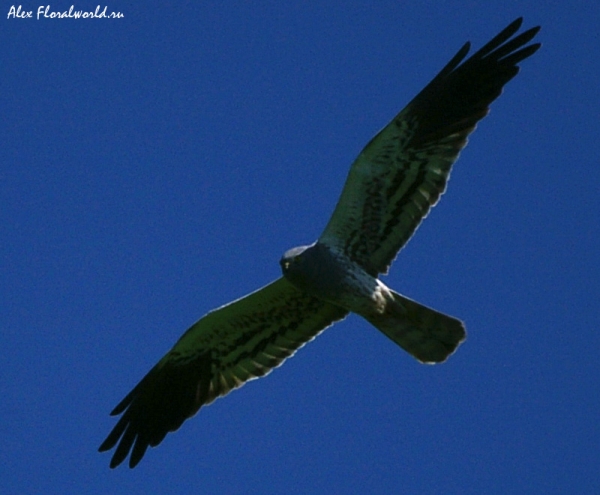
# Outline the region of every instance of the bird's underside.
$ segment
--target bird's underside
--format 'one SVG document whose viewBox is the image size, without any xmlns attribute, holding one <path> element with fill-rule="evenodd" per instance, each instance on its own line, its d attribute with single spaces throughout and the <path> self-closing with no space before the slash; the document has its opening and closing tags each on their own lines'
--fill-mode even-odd
<svg viewBox="0 0 600 495">
<path fill-rule="evenodd" d="M 423 306 L 389 289 L 376 277 L 387 271 L 396 256 L 445 189 L 451 167 L 476 125 L 487 113 L 490 105 L 519 70 L 517 64 L 537 51 L 540 44 L 528 44 L 539 30 L 538 26 L 515 36 L 523 19 L 518 19 L 465 61 L 470 45 L 466 43 L 446 66 L 398 115 L 369 142 L 352 165 L 339 201 L 324 231 L 316 243 L 287 251 L 281 261 L 283 277 L 240 299 L 210 312 L 190 328 L 110 414 L 122 416 L 98 450 L 105 451 L 117 446 L 109 466 L 116 467 L 129 456 L 129 467 L 137 466 L 149 446 L 155 446 L 202 407 L 252 379 L 265 375 L 330 325 L 352 312 L 359 314 L 421 362 L 443 362 L 465 338 L 464 325 L 458 320 Z"/>
</svg>

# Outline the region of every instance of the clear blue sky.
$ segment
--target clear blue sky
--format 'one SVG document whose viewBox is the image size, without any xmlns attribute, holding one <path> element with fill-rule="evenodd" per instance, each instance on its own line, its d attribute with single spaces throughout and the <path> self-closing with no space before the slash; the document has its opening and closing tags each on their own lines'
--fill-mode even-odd
<svg viewBox="0 0 600 495">
<path fill-rule="evenodd" d="M 600 492 L 599 361 L 600 140 L 598 136 L 600 57 L 600 8 L 596 2 L 509 1 L 502 4 L 475 2 L 244 2 L 179 2 L 169 7 L 153 1 L 106 3 L 126 16 L 119 20 L 35 19 L 36 4 L 22 4 L 34 19 L 6 19 L 11 3 L 1 4 L 0 237 L 0 436 L 2 440 L 1 493 L 596 493 Z M 352 161 L 366 143 L 428 82 L 468 39 L 478 48 L 518 16 L 525 16 L 524 28 L 540 24 L 542 49 L 526 62 L 473 135 L 454 169 L 447 192 L 402 253 L 384 282 L 408 296 L 466 321 L 468 340 L 446 364 L 432 367 L 420 365 L 357 316 L 331 328 L 272 373 L 213 403 L 149 453 L 135 470 L 108 470 L 109 456 L 96 450 L 115 422 L 108 413 L 191 324 L 209 310 L 252 291 L 280 275 L 278 259 L 287 248 L 316 239 L 333 209 Z M 72 3 L 50 4 L 58 12 Z"/>
</svg>

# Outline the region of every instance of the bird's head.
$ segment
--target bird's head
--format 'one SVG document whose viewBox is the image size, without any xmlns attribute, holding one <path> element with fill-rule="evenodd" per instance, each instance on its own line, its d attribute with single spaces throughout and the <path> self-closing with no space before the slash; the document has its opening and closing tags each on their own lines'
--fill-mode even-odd
<svg viewBox="0 0 600 495">
<path fill-rule="evenodd" d="M 344 269 L 328 247 L 318 242 L 309 245 L 298 247 L 288 250 L 280 260 L 281 269 L 285 278 L 297 288 L 310 294 L 325 299 L 337 291 L 345 274 Z"/>
<path fill-rule="evenodd" d="M 292 248 L 285 252 L 280 261 L 280 265 L 284 276 L 292 275 L 299 270 L 302 264 L 303 257 L 302 256 L 308 248 L 312 247 L 312 245 L 307 246 L 301 246 Z"/>
</svg>

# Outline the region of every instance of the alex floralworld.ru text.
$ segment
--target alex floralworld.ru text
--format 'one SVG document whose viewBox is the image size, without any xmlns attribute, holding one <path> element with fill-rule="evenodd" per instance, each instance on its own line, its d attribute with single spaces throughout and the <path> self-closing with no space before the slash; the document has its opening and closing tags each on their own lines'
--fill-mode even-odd
<svg viewBox="0 0 600 495">
<path fill-rule="evenodd" d="M 53 19 L 64 18 L 72 18 L 76 19 L 81 18 L 122 18 L 125 16 L 120 12 L 107 12 L 107 5 L 102 9 L 99 4 L 94 10 L 76 10 L 73 4 L 67 11 L 52 11 L 50 5 L 44 5 L 38 7 L 36 14 L 36 19 L 47 18 Z M 24 19 L 33 18 L 33 11 L 24 10 L 20 4 L 17 8 L 13 4 L 9 9 L 7 16 L 7 19 Z"/>
</svg>

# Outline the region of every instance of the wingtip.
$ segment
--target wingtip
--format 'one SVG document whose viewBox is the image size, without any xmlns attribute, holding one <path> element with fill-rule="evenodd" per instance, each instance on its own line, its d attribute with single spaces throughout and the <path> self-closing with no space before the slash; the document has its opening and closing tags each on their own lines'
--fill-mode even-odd
<svg viewBox="0 0 600 495">
<path fill-rule="evenodd" d="M 541 30 L 541 25 L 539 25 L 531 28 L 527 31 L 533 32 L 534 36 L 535 35 Z"/>
<path fill-rule="evenodd" d="M 521 28 L 523 21 L 523 17 L 519 17 L 511 22 L 506 28 L 501 31 L 497 37 L 500 38 L 502 37 L 506 39 L 511 37 Z"/>
<path fill-rule="evenodd" d="M 517 18 L 509 24 L 508 28 L 513 28 L 516 30 L 518 30 L 521 26 L 523 22 L 524 19 L 523 16 L 521 16 Z"/>
<path fill-rule="evenodd" d="M 519 17 L 505 28 L 504 32 L 512 32 L 511 36 L 517 32 L 522 26 L 523 21 L 523 17 Z M 532 39 L 541 29 L 540 25 L 528 29 L 521 34 L 520 36 L 524 37 L 528 37 L 528 40 Z"/>
</svg>

